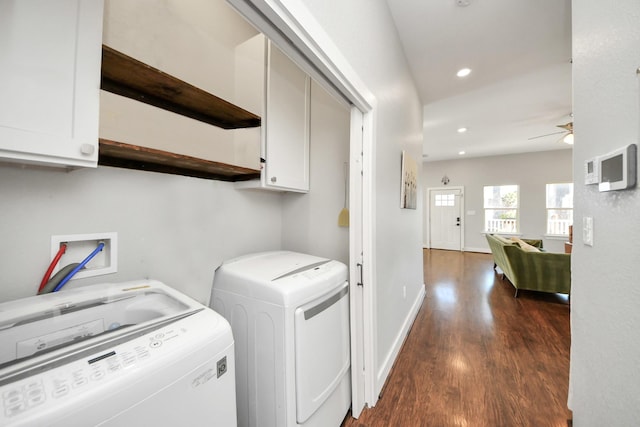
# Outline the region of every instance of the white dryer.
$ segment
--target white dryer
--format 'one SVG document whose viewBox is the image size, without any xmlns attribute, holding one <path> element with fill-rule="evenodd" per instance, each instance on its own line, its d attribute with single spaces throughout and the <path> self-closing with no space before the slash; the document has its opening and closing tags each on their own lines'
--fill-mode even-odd
<svg viewBox="0 0 640 427">
<path fill-rule="evenodd" d="M 347 267 L 340 262 L 284 250 L 247 255 L 224 263 L 215 272 L 211 303 L 214 309 L 227 318 L 231 324 L 236 344 L 236 374 L 238 425 L 242 427 L 339 427 L 349 409 L 351 401 L 350 366 L 349 309 Z"/>
<path fill-rule="evenodd" d="M 0 426 L 133 426 L 137 425 L 170 426 L 236 426 L 233 338 L 229 324 L 224 318 L 208 308 L 157 281 L 144 280 L 117 284 L 92 285 L 0 304 Z"/>
</svg>

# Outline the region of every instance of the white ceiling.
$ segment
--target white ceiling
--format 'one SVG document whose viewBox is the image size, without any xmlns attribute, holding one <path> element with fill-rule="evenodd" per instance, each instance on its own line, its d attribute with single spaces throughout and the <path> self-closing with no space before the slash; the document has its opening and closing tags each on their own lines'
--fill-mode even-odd
<svg viewBox="0 0 640 427">
<path fill-rule="evenodd" d="M 387 0 L 424 106 L 424 131 L 423 160 L 428 161 L 571 148 L 559 141 L 561 134 L 528 140 L 533 137 L 563 131 L 555 126 L 571 121 L 571 0 Z M 465 67 L 472 68 L 471 74 L 463 79 L 456 77 L 456 71 Z M 456 132 L 459 127 L 469 128 L 465 134 Z M 463 150 L 467 153 L 463 157 L 457 153 Z M 461 7 L 457 3 L 469 3 Z"/>
</svg>

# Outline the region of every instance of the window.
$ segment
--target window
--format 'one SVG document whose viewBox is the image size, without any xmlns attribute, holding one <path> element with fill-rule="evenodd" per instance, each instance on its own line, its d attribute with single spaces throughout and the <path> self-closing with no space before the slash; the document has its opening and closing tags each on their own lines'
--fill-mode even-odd
<svg viewBox="0 0 640 427">
<path fill-rule="evenodd" d="M 518 194 L 519 190 L 517 185 L 504 185 L 500 186 L 484 186 L 485 231 L 491 233 L 518 233 Z"/>
<path fill-rule="evenodd" d="M 455 206 L 455 195 L 453 194 L 436 194 L 435 197 L 435 206 L 439 207 L 442 206 Z"/>
<path fill-rule="evenodd" d="M 559 184 L 546 184 L 546 191 L 547 225 L 547 235 L 569 236 L 569 226 L 573 224 L 573 183 L 561 183 Z"/>
</svg>

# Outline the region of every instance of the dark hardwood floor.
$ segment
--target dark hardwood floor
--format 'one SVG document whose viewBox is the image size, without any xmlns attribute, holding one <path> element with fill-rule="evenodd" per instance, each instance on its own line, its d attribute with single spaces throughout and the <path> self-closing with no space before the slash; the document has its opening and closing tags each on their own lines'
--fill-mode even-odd
<svg viewBox="0 0 640 427">
<path fill-rule="evenodd" d="M 516 300 L 513 286 L 493 271 L 492 255 L 438 250 L 424 250 L 424 276 L 426 287 L 426 298 L 396 362 L 379 401 L 374 408 L 366 409 L 357 420 L 348 416 L 342 427 L 422 426 L 437 427 L 502 427 L 521 426 L 544 427 L 549 426 L 566 427 L 571 416 L 566 405 L 568 389 L 570 334 L 568 297 L 560 295 L 521 291 Z"/>
</svg>

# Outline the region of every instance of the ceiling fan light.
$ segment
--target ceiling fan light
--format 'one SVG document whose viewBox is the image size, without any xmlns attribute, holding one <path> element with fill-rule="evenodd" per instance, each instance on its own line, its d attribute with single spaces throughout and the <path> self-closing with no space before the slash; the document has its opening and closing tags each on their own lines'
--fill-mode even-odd
<svg viewBox="0 0 640 427">
<path fill-rule="evenodd" d="M 574 141 L 574 137 L 573 133 L 569 133 L 563 138 L 563 142 L 570 145 L 573 145 Z"/>
<path fill-rule="evenodd" d="M 462 78 L 467 76 L 471 73 L 471 69 L 467 68 L 461 68 L 456 74 L 457 76 Z"/>
</svg>

